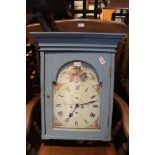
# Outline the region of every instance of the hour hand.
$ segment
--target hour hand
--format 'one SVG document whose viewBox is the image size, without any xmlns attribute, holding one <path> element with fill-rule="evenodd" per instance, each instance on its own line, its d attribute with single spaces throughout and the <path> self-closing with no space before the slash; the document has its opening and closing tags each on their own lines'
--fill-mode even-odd
<svg viewBox="0 0 155 155">
<path fill-rule="evenodd" d="M 65 122 L 69 122 L 70 117 L 74 116 L 73 115 L 73 113 L 69 113 L 69 117 L 67 118 L 66 118 Z"/>
<path fill-rule="evenodd" d="M 76 99 L 81 100 L 81 99 L 77 97 L 73 97 Z"/>
<path fill-rule="evenodd" d="M 69 112 L 69 117 L 65 120 L 66 122 L 69 121 L 70 117 L 73 117 L 73 114 L 75 110 L 79 107 L 79 104 L 76 104 L 74 109 L 70 114 Z"/>
</svg>

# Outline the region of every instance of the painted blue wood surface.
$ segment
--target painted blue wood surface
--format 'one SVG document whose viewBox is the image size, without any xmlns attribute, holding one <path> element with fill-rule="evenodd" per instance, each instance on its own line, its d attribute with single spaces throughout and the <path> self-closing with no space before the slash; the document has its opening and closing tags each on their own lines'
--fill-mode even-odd
<svg viewBox="0 0 155 155">
<path fill-rule="evenodd" d="M 71 33 L 63 32 L 33 32 L 32 35 L 38 41 L 40 49 L 41 55 L 41 103 L 42 125 L 42 139 L 61 139 L 84 140 L 94 140 L 111 141 L 111 126 L 112 120 L 113 98 L 114 72 L 114 63 L 116 48 L 118 43 L 126 34 L 98 33 L 79 33 L 75 32 Z M 60 68 L 64 66 L 67 62 L 76 61 L 74 60 L 83 61 L 91 65 L 96 71 L 98 75 L 100 83 L 102 81 L 101 100 L 100 129 L 96 130 L 87 130 L 60 129 L 52 127 L 53 118 L 52 109 L 52 98 L 51 94 L 53 94 L 52 89 L 52 82 L 56 80 L 57 74 Z M 101 64 L 98 57 L 103 57 L 106 63 L 105 64 Z"/>
</svg>

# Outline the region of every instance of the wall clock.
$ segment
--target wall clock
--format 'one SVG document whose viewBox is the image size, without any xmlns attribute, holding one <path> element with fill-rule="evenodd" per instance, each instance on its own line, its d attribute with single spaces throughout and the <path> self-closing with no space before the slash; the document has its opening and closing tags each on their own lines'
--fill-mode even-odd
<svg viewBox="0 0 155 155">
<path fill-rule="evenodd" d="M 41 101 L 42 123 L 42 139 L 55 139 L 88 140 L 94 140 L 111 141 L 111 126 L 112 118 L 113 96 L 114 68 L 115 49 L 119 40 L 123 38 L 125 34 L 88 33 L 46 32 L 33 32 L 32 35 L 37 39 L 40 48 L 41 62 Z"/>
</svg>

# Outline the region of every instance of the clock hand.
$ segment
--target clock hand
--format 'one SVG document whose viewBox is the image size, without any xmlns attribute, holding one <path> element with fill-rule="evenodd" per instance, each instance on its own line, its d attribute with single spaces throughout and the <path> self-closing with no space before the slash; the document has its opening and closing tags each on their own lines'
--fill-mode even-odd
<svg viewBox="0 0 155 155">
<path fill-rule="evenodd" d="M 91 104 L 97 101 L 97 100 L 93 101 L 92 101 L 85 103 L 80 104 L 80 106 L 83 105 Z"/>
<path fill-rule="evenodd" d="M 73 98 L 81 100 L 80 98 L 76 97 Z"/>
<path fill-rule="evenodd" d="M 74 112 L 75 112 L 75 111 L 79 106 L 79 104 L 76 104 L 74 109 L 70 114 L 69 112 L 69 117 L 64 121 L 69 121 L 70 117 L 72 117 Z"/>
</svg>

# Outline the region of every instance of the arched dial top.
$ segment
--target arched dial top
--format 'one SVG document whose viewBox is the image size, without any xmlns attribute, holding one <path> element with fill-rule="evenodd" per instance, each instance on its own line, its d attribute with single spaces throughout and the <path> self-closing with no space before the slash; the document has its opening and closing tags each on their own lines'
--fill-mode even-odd
<svg viewBox="0 0 155 155">
<path fill-rule="evenodd" d="M 71 62 L 61 68 L 58 74 L 56 83 L 53 86 L 54 91 L 53 92 L 53 110 L 54 116 L 53 127 L 58 128 L 62 128 L 83 129 L 99 129 L 100 125 L 100 87 L 101 87 L 98 80 L 98 77 L 95 71 L 91 66 L 84 62 L 78 61 L 74 61 L 76 62 Z"/>
<path fill-rule="evenodd" d="M 93 84 L 98 83 L 98 77 L 96 71 L 88 64 L 84 62 L 78 61 L 74 61 L 76 62 L 70 62 L 61 68 L 58 74 L 57 79 L 57 83 L 66 83 L 73 82 L 73 81 L 77 83 L 78 82 L 93 83 L 95 83 Z"/>
</svg>

